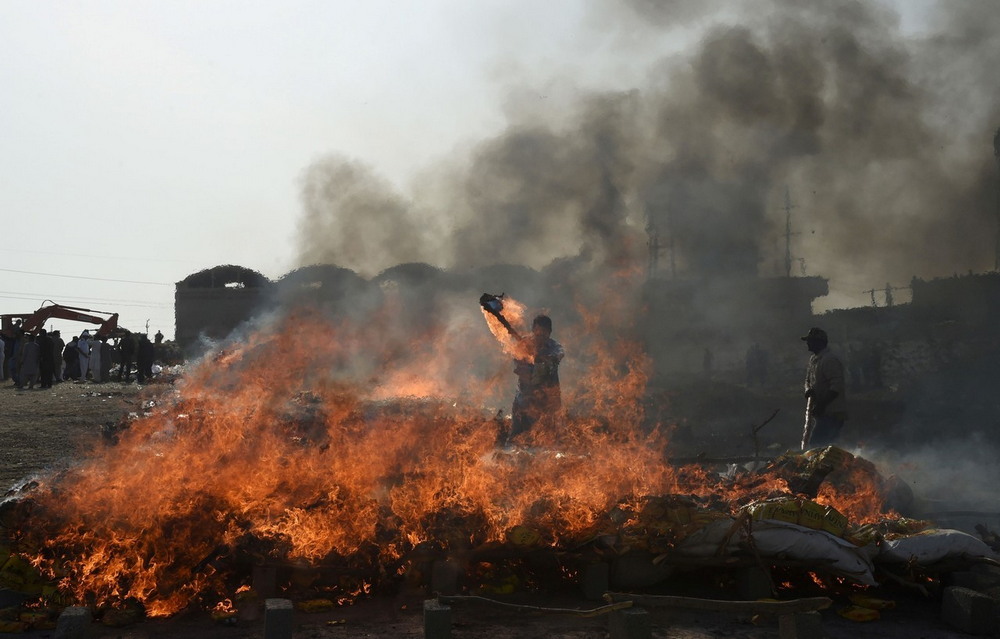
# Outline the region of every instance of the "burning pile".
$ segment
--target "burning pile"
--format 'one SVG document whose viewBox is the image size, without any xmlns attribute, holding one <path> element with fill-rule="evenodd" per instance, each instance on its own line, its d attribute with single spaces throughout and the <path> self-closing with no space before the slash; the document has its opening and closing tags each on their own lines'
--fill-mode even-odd
<svg viewBox="0 0 1000 639">
<path fill-rule="evenodd" d="M 194 604 L 209 608 L 249 586 L 254 565 L 299 567 L 297 586 L 339 602 L 397 587 L 423 558 L 502 549 L 514 554 L 545 551 L 559 557 L 563 575 L 574 575 L 580 562 L 641 549 L 668 559 L 738 553 L 753 533 L 758 553 L 770 553 L 761 531 L 795 525 L 815 534 L 824 529 L 847 538 L 886 518 L 874 467 L 835 450 L 780 458 L 765 471 L 724 477 L 695 466 L 676 469 L 666 463 L 666 431 L 645 423 L 640 407 L 645 379 L 643 360 L 631 351 L 616 357 L 600 344 L 586 351 L 591 373 L 567 398 L 571 411 L 559 425 L 539 423 L 522 450 L 497 449 L 498 416 L 489 406 L 500 379 L 470 375 L 465 384 L 438 373 L 463 362 L 461 353 L 490 352 L 459 324 L 409 343 L 394 342 L 385 324 L 344 322 L 335 329 L 319 314 L 301 313 L 281 319 L 237 348 L 218 352 L 191 370 L 175 394 L 121 432 L 117 443 L 92 453 L 76 467 L 41 482 L 32 492 L 2 505 L 2 580 L 26 592 L 106 608 L 137 602 L 150 616 L 167 616 Z M 839 573 L 871 584 L 871 574 L 846 565 Z"/>
</svg>

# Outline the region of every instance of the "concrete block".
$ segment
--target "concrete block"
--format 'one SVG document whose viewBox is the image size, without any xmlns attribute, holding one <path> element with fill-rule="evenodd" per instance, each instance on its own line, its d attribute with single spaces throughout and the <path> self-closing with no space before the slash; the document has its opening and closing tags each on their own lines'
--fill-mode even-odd
<svg viewBox="0 0 1000 639">
<path fill-rule="evenodd" d="M 771 598 L 775 596 L 772 590 L 773 586 L 769 571 L 765 568 L 758 566 L 751 567 L 740 569 L 737 575 L 737 590 L 740 597 L 745 600 L 752 601 L 767 598 Z"/>
<path fill-rule="evenodd" d="M 610 567 L 608 563 L 599 563 L 589 564 L 584 567 L 581 574 L 581 588 L 583 596 L 587 599 L 595 601 L 602 599 L 604 593 L 610 591 Z"/>
<path fill-rule="evenodd" d="M 65 608 L 59 616 L 54 634 L 54 639 L 85 639 L 90 636 L 90 632 L 92 621 L 90 610 L 86 607 L 75 606 Z"/>
<path fill-rule="evenodd" d="M 822 619 L 818 611 L 780 615 L 778 621 L 779 639 L 826 639 L 828 635 L 823 627 Z"/>
<path fill-rule="evenodd" d="M 450 639 L 452 623 L 451 614 L 451 608 L 442 604 L 436 599 L 424 600 L 424 639 Z"/>
<path fill-rule="evenodd" d="M 293 630 L 293 605 L 290 599 L 270 598 L 265 600 L 264 639 L 291 639 Z"/>
<path fill-rule="evenodd" d="M 997 615 L 996 602 L 988 596 L 971 589 L 955 586 L 951 586 L 944 590 L 942 602 L 942 617 L 945 622 L 954 627 L 969 634 L 988 635 L 994 632 Z"/>
<path fill-rule="evenodd" d="M 462 568 L 458 561 L 450 558 L 433 561 L 431 569 L 431 593 L 443 595 L 456 595 L 459 591 L 459 585 L 463 572 Z"/>
<path fill-rule="evenodd" d="M 609 616 L 609 639 L 651 639 L 652 635 L 650 615 L 647 610 L 633 607 L 612 612 Z"/>
</svg>

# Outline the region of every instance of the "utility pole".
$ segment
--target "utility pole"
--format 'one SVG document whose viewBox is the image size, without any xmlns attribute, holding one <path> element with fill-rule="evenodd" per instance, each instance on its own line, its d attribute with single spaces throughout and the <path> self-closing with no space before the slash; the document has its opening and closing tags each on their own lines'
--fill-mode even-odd
<svg viewBox="0 0 1000 639">
<path fill-rule="evenodd" d="M 671 275 L 671 279 L 676 279 L 677 275 L 675 243 L 675 236 L 673 220 L 673 213 L 668 213 L 668 223 L 669 243 L 667 249 L 669 252 Z"/>
<path fill-rule="evenodd" d="M 654 224 L 650 220 L 646 224 L 648 256 L 648 269 L 647 276 L 651 279 L 658 269 L 659 253 L 660 249 L 658 232 Z"/>
<path fill-rule="evenodd" d="M 998 168 L 997 191 L 997 204 L 996 208 L 997 226 L 997 233 L 995 249 L 995 258 L 994 271 L 1000 271 L 1000 128 L 998 128 L 993 139 L 994 153 Z"/>
<path fill-rule="evenodd" d="M 649 256 L 648 257 L 648 277 L 651 279 L 658 270 L 660 253 L 665 250 L 669 251 L 670 260 L 671 278 L 676 278 L 676 262 L 674 252 L 674 240 L 672 231 L 667 246 L 660 245 L 659 231 L 655 223 L 647 216 L 646 232 L 648 237 L 647 244 Z"/>
<path fill-rule="evenodd" d="M 786 184 L 785 195 L 785 201 L 784 208 L 786 216 L 785 243 L 785 257 L 784 261 L 786 277 L 791 277 L 792 258 L 791 253 L 790 246 L 792 234 L 791 227 L 791 210 L 795 207 L 791 204 L 789 188 Z"/>
</svg>

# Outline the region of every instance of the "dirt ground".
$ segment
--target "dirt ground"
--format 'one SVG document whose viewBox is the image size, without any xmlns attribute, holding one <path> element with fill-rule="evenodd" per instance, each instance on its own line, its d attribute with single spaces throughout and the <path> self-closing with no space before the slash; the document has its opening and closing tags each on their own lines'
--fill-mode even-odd
<svg viewBox="0 0 1000 639">
<path fill-rule="evenodd" d="M 103 426 L 116 424 L 124 415 L 141 412 L 146 404 L 174 388 L 166 384 L 61 384 L 50 390 L 16 390 L 7 381 L 0 389 L 0 490 L 6 491 L 37 474 L 69 464 L 88 447 L 101 444 Z M 295 639 L 365 637 L 376 639 L 423 636 L 422 602 L 431 596 L 426 592 L 416 591 L 389 597 L 376 598 L 323 613 L 294 613 Z M 609 637 L 607 616 L 585 617 L 567 615 L 515 612 L 480 604 L 462 604 L 452 607 L 452 636 L 458 639 L 559 638 L 585 639 Z M 835 611 L 848 605 L 846 599 L 836 597 L 833 607 L 821 613 L 825 630 L 832 639 L 938 639 L 967 636 L 946 626 L 940 619 L 940 602 L 904 592 L 886 591 L 880 594 L 897 602 L 896 609 L 883 612 L 880 620 L 862 623 L 842 619 Z M 231 624 L 214 622 L 207 611 L 189 611 L 168 619 L 145 620 L 120 629 L 93 624 L 91 636 L 95 639 L 225 638 L 246 639 L 263 637 L 263 613 L 252 614 Z M 760 639 L 779 636 L 776 619 L 753 620 L 738 615 L 656 610 L 649 611 L 653 637 L 679 639 L 735 638 Z M 588 609 L 598 606 L 573 593 L 520 593 L 518 603 L 555 608 Z M 18 636 L 38 638 L 55 636 L 54 630 L 32 630 Z M 0 591 L 0 608 L 10 604 L 12 593 Z"/>
<path fill-rule="evenodd" d="M 47 469 L 58 468 L 74 459 L 79 452 L 95 445 L 101 438 L 102 428 L 107 424 L 114 424 L 127 414 L 141 412 L 143 402 L 151 399 L 168 387 L 162 384 L 143 386 L 113 382 L 105 384 L 64 382 L 47 389 L 18 390 L 7 380 L 0 387 L 0 486 L 4 492 L 13 485 Z"/>
</svg>

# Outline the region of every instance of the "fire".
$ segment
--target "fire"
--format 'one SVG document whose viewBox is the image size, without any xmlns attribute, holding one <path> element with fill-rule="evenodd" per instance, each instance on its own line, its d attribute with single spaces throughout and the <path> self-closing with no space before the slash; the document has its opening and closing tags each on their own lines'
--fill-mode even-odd
<svg viewBox="0 0 1000 639">
<path fill-rule="evenodd" d="M 571 453 L 540 452 L 516 456 L 497 455 L 496 408 L 512 386 L 507 360 L 498 358 L 489 334 L 464 332 L 461 321 L 423 331 L 414 342 L 404 343 L 389 326 L 345 321 L 334 325 L 320 315 L 301 311 L 250 337 L 245 345 L 218 353 L 190 371 L 182 387 L 121 434 L 119 445 L 99 450 L 37 491 L 30 524 L 22 533 L 21 548 L 41 548 L 35 562 L 75 600 L 107 604 L 130 598 L 142 602 L 151 616 L 173 614 L 206 590 L 225 595 L 228 576 L 215 559 L 260 552 L 246 561 L 362 562 L 382 565 L 395 575 L 405 554 L 422 542 L 458 547 L 504 539 L 507 530 L 519 524 L 544 532 L 550 545 L 591 528 L 619 495 L 676 490 L 672 471 L 662 464 L 663 437 L 640 429 L 637 392 L 642 387 L 641 367 L 628 368 L 604 385 L 590 378 L 582 390 L 602 412 L 537 426 L 536 445 L 562 443 Z M 484 355 L 495 356 L 490 368 L 505 370 L 504 388 L 494 374 L 476 375 Z M 372 589 L 358 584 L 351 596 Z M 598 374 L 609 373 L 610 365 L 598 365 Z"/>
<path fill-rule="evenodd" d="M 888 516 L 895 517 L 900 516 L 893 511 L 886 511 L 881 479 L 874 467 L 867 464 L 856 464 L 831 476 L 820 486 L 816 501 L 821 504 L 833 506 L 855 523 L 860 524 L 875 523 Z"/>
<path fill-rule="evenodd" d="M 236 614 L 236 609 L 231 600 L 228 598 L 217 603 L 212 609 L 213 614 L 221 616 L 224 615 Z"/>
<path fill-rule="evenodd" d="M 504 353 L 515 359 L 523 359 L 529 357 L 530 352 L 522 342 L 512 335 L 496 316 L 483 309 L 482 314 L 490 331 L 500 344 Z M 525 326 L 525 319 L 527 311 L 525 305 L 512 298 L 504 297 L 502 314 L 512 326 Z"/>
<path fill-rule="evenodd" d="M 454 314 L 445 321 L 405 330 L 413 319 L 398 313 L 378 313 L 360 320 L 305 311 L 288 314 L 236 345 L 193 366 L 177 389 L 123 432 L 117 445 L 93 451 L 75 467 L 43 483 L 33 495 L 29 521 L 17 533 L 18 548 L 35 550 L 33 561 L 71 599 L 100 606 L 128 600 L 141 602 L 150 616 L 171 615 L 206 595 L 225 602 L 237 584 L 246 584 L 250 565 L 267 561 L 314 565 L 343 565 L 364 574 L 353 582 L 336 584 L 340 604 L 378 589 L 380 580 L 402 575 L 409 553 L 424 543 L 450 550 L 506 540 L 508 531 L 520 525 L 538 534 L 538 545 L 572 544 L 590 540 L 624 496 L 637 504 L 643 495 L 720 495 L 722 482 L 699 467 L 676 470 L 664 462 L 668 442 L 664 425 L 647 425 L 642 405 L 650 363 L 623 331 L 601 332 L 602 308 L 581 311 L 583 325 L 560 334 L 580 373 L 565 387 L 566 416 L 539 422 L 529 434 L 529 448 L 509 454 L 497 449 L 497 416 L 508 404 L 513 382 L 508 359 L 496 351 L 499 338 L 508 357 L 518 354 L 507 331 L 490 323 L 492 336 L 483 331 L 479 314 Z M 748 498 L 788 488 L 773 478 L 728 486 L 731 511 Z M 524 322 L 524 307 L 505 299 L 511 322 Z"/>
</svg>

